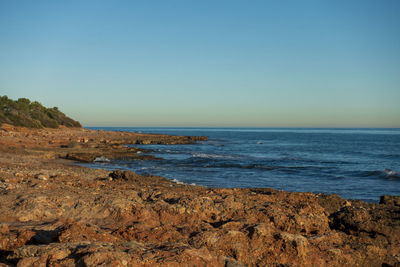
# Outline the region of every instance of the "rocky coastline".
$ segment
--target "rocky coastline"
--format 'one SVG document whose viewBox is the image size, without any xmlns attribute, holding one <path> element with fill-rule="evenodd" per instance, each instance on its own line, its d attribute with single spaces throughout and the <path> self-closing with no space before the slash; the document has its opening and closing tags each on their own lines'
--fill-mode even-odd
<svg viewBox="0 0 400 267">
<path fill-rule="evenodd" d="M 294 193 L 265 188 L 234 189 L 210 188 L 175 183 L 164 178 L 155 176 L 142 176 L 129 171 L 110 171 L 85 168 L 70 163 L 77 162 L 92 162 L 100 157 L 139 160 L 154 159 L 142 149 L 126 147 L 125 144 L 186 144 L 207 139 L 204 137 L 192 137 L 88 130 L 83 128 L 29 129 L 3 124 L 0 129 L 0 266 L 237 266 L 400 266 L 400 196 L 383 196 L 379 205 L 343 199 L 338 196 L 307 193 Z"/>
</svg>

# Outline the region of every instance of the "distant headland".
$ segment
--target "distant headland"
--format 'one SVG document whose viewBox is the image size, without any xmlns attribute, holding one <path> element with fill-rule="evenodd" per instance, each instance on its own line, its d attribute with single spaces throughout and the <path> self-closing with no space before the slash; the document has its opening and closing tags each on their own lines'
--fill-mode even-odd
<svg viewBox="0 0 400 267">
<path fill-rule="evenodd" d="M 0 126 L 4 123 L 10 124 L 16 126 L 31 128 L 57 128 L 61 125 L 68 127 L 82 127 L 80 123 L 67 116 L 56 107 L 50 108 L 45 107 L 40 103 L 36 101 L 31 102 L 28 98 L 20 98 L 17 100 L 10 99 L 6 96 L 0 96 Z"/>
</svg>

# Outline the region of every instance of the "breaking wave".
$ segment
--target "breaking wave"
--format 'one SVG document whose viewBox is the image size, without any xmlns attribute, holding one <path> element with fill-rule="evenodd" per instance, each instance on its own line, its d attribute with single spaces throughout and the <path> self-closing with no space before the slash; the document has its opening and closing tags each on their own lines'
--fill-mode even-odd
<svg viewBox="0 0 400 267">
<path fill-rule="evenodd" d="M 107 158 L 103 156 L 99 157 L 96 157 L 93 162 L 100 162 L 98 163 L 105 162 L 110 162 L 110 159 Z"/>
<path fill-rule="evenodd" d="M 392 170 L 390 169 L 385 169 L 384 172 L 387 177 L 392 178 L 400 178 L 400 173 Z"/>
<path fill-rule="evenodd" d="M 385 169 L 382 171 L 378 170 L 372 171 L 367 171 L 363 172 L 362 176 L 367 177 L 373 177 L 390 178 L 400 178 L 400 173 L 392 170 L 390 169 Z"/>
</svg>

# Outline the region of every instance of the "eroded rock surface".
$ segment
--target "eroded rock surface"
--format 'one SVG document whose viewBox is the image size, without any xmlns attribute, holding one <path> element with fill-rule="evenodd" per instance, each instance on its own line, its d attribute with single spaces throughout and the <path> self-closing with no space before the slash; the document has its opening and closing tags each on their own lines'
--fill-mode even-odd
<svg viewBox="0 0 400 267">
<path fill-rule="evenodd" d="M 380 205 L 342 199 L 336 195 L 326 195 L 307 193 L 293 193 L 263 188 L 241 189 L 216 189 L 178 184 L 161 177 L 139 175 L 132 172 L 95 170 L 70 165 L 65 159 L 66 152 L 95 153 L 113 146 L 118 150 L 124 143 L 137 142 L 136 136 L 125 133 L 111 133 L 83 130 L 65 130 L 34 133 L 23 129 L 6 129 L 0 138 L 0 266 L 216 266 L 400 266 L 400 210 L 397 197 L 383 197 Z M 163 137 L 142 135 L 140 141 L 169 143 L 167 135 Z M 180 142 L 192 142 L 197 138 L 182 138 Z M 71 144 L 72 139 L 79 139 L 84 141 Z M 171 142 L 178 142 L 175 136 Z"/>
</svg>

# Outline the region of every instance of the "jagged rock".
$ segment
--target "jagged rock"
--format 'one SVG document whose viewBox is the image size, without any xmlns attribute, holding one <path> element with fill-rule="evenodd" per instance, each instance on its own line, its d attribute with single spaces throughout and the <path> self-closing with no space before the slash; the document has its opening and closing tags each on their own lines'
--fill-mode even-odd
<svg viewBox="0 0 400 267">
<path fill-rule="evenodd" d="M 114 171 L 108 175 L 114 180 L 134 181 L 135 179 L 135 178 L 139 177 L 138 175 L 133 172 L 129 171 Z"/>
<path fill-rule="evenodd" d="M 117 240 L 117 237 L 113 236 L 99 228 L 98 226 L 89 224 L 77 223 L 70 223 L 59 228 L 59 232 L 58 235 L 57 240 L 62 243 L 78 242 L 83 241 L 94 241 L 113 242 Z"/>
<path fill-rule="evenodd" d="M 396 196 L 384 195 L 385 196 L 381 196 L 380 200 L 380 204 L 383 204 L 395 206 L 400 206 L 400 196 Z"/>
<path fill-rule="evenodd" d="M 7 189 L 0 191 L 0 262 L 12 266 L 91 266 L 95 265 L 140 266 L 338 266 L 394 266 L 399 263 L 400 248 L 399 209 L 397 197 L 384 196 L 379 204 L 369 204 L 359 201 L 344 200 L 338 196 L 307 193 L 293 193 L 264 188 L 241 189 L 211 188 L 174 183 L 162 177 L 141 175 L 127 171 L 94 170 L 71 165 L 65 159 L 74 156 L 93 160 L 93 156 L 100 157 L 136 155 L 143 150 L 121 146 L 125 144 L 138 142 L 171 144 L 194 142 L 197 138 L 98 131 L 91 131 L 83 129 L 51 129 L 42 132 L 15 128 L 12 133 L 3 131 L 0 140 L 0 176 Z M 77 146 L 68 146 L 71 140 L 86 139 L 91 141 L 81 143 Z M 45 174 L 52 178 L 46 181 L 33 178 L 37 174 Z M 16 185 L 13 190 L 8 190 L 9 185 Z M 14 173 L 21 173 L 21 177 L 16 177 Z M 55 140 L 52 145 L 47 140 Z"/>
<path fill-rule="evenodd" d="M 12 229 L 10 230 L 8 226 L 4 224 L 0 225 L 0 250 L 5 250 L 5 251 L 14 249 L 24 245 L 25 244 L 29 241 L 31 240 L 31 239 L 35 234 L 34 232 L 28 229 Z"/>
<path fill-rule="evenodd" d="M 331 228 L 343 231 L 348 234 L 355 235 L 367 235 L 373 237 L 382 236 L 390 242 L 400 244 L 400 207 L 396 206 L 369 204 L 364 204 L 357 206 L 348 206 L 331 215 Z"/>
</svg>

